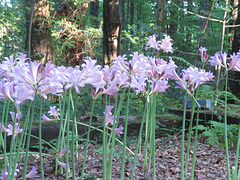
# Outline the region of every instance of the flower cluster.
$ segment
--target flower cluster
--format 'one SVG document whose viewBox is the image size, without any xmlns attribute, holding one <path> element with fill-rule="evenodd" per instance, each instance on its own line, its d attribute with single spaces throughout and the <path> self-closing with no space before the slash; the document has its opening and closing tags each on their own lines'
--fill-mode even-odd
<svg viewBox="0 0 240 180">
<path fill-rule="evenodd" d="M 228 71 L 228 70 L 239 71 L 240 71 L 240 52 L 236 53 L 232 53 L 234 54 L 230 55 L 230 58 L 227 57 L 227 53 L 226 52 L 222 53 L 218 52 L 213 56 L 211 56 L 209 61 L 207 62 L 212 66 L 220 66 L 224 68 Z M 227 63 L 228 58 L 229 60 Z"/>
</svg>

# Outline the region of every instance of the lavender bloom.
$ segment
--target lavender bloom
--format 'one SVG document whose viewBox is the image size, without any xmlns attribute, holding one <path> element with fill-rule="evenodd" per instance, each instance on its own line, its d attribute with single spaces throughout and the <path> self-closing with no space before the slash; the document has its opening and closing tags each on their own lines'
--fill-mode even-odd
<svg viewBox="0 0 240 180">
<path fill-rule="evenodd" d="M 54 116 L 55 119 L 59 119 L 58 115 L 59 115 L 61 114 L 57 111 L 61 110 L 59 109 L 60 108 L 56 109 L 56 106 L 50 107 L 50 110 L 47 112 L 51 115 Z"/>
<path fill-rule="evenodd" d="M 106 111 L 106 113 L 104 111 L 104 114 L 106 114 L 106 120 L 106 126 L 110 126 L 113 125 L 114 121 L 114 117 L 111 112 L 111 110 L 115 107 L 113 106 L 109 106 L 111 105 L 107 106 Z"/>
<path fill-rule="evenodd" d="M 234 52 L 233 55 L 230 56 L 229 65 L 229 69 L 234 71 L 238 71 L 239 73 L 240 69 L 240 58 L 238 53 L 237 56 Z"/>
<path fill-rule="evenodd" d="M 199 49 L 199 50 L 201 54 L 201 61 L 205 63 L 206 62 L 208 58 L 208 54 L 206 53 L 207 49 L 206 48 L 201 46 Z"/>
<path fill-rule="evenodd" d="M 156 39 L 157 35 L 155 33 L 153 36 L 149 36 L 147 39 L 148 41 L 146 45 L 146 49 L 145 47 L 146 50 L 150 48 L 153 48 L 157 50 L 160 50 L 160 41 L 157 41 Z"/>
<path fill-rule="evenodd" d="M 209 62 L 211 66 L 219 66 L 219 65 L 225 68 L 226 70 L 227 68 L 227 64 L 226 62 L 227 58 L 227 54 L 226 52 L 222 53 L 217 52 L 216 54 L 215 52 L 215 55 L 210 57 L 210 60 L 208 60 L 208 64 Z"/>
<path fill-rule="evenodd" d="M 206 71 L 202 69 L 194 68 L 190 67 L 185 70 L 182 70 L 182 78 L 175 82 L 180 86 L 176 86 L 176 88 L 181 88 L 179 89 L 187 90 L 190 95 L 192 95 L 197 87 L 202 84 L 208 81 L 211 81 L 213 78 L 214 77 L 212 73 L 210 72 L 204 72 Z"/>
<path fill-rule="evenodd" d="M 123 128 L 122 125 L 120 127 L 115 129 L 115 133 L 119 135 L 120 138 L 120 134 L 124 134 L 122 131 L 124 130 L 124 126 Z"/>
<path fill-rule="evenodd" d="M 169 87 L 171 86 L 167 85 L 168 83 L 168 81 L 164 79 L 159 79 L 161 80 L 154 80 L 152 81 L 152 85 L 150 85 L 151 89 L 152 89 L 149 95 L 153 94 L 155 92 L 165 92 L 165 90 Z"/>
<path fill-rule="evenodd" d="M 14 102 L 14 100 L 12 96 L 13 94 L 13 82 L 9 82 L 9 81 L 5 79 L 1 79 L 0 84 L 0 99 L 8 99 L 13 102 Z"/>
<path fill-rule="evenodd" d="M 48 121 L 52 121 L 52 119 L 48 118 L 44 113 L 42 116 L 42 122 Z"/>
<path fill-rule="evenodd" d="M 128 73 L 128 62 L 125 60 L 127 60 L 126 55 L 122 55 L 124 56 L 119 56 L 115 58 L 115 61 L 113 61 L 113 64 L 111 68 L 116 71 L 124 72 Z"/>
<path fill-rule="evenodd" d="M 144 77 L 137 77 L 133 76 L 131 80 L 130 87 L 134 89 L 133 90 L 137 93 L 143 92 L 146 91 L 147 86 L 146 82 L 145 84 L 146 78 Z"/>
<path fill-rule="evenodd" d="M 79 66 L 77 66 L 74 68 L 69 67 L 67 70 L 69 74 L 67 78 L 68 78 L 67 81 L 67 85 L 66 83 L 65 89 L 67 89 L 71 87 L 75 89 L 77 93 L 80 93 L 80 91 L 79 87 L 84 87 L 85 85 L 82 80 L 83 80 L 83 76 L 79 68 Z"/>
<path fill-rule="evenodd" d="M 4 172 L 6 171 L 2 172 L 1 173 L 0 179 L 7 180 L 8 180 L 8 172 Z"/>
<path fill-rule="evenodd" d="M 15 128 L 13 133 L 13 125 L 12 124 L 8 124 L 8 129 L 6 129 L 7 135 L 7 136 L 14 135 L 14 140 L 16 136 L 24 130 L 22 129 L 20 129 L 17 122 L 16 124 L 15 122 Z"/>
<path fill-rule="evenodd" d="M 63 163 L 57 160 L 56 160 L 60 166 L 64 168 L 66 171 L 67 165 L 66 167 L 66 163 Z"/>
<path fill-rule="evenodd" d="M 14 78 L 19 81 L 23 83 L 26 83 L 31 85 L 35 87 L 35 88 L 37 87 L 39 82 L 44 78 L 42 74 L 41 75 L 42 65 L 43 64 L 39 63 L 30 61 L 29 66 L 24 65 L 20 66 L 15 69 L 15 74 Z"/>
<path fill-rule="evenodd" d="M 67 148 L 67 146 L 66 146 L 60 151 L 55 153 L 55 155 L 62 156 L 64 156 L 66 152 Z M 68 152 L 71 153 L 71 151 Z"/>
<path fill-rule="evenodd" d="M 160 45 L 160 48 L 166 52 L 172 52 L 173 50 L 171 40 L 172 42 L 172 40 L 169 35 L 163 35 L 165 36 L 164 40 L 163 38 Z"/>
<path fill-rule="evenodd" d="M 41 177 L 35 174 L 39 173 L 37 172 L 35 167 L 33 166 L 32 170 L 26 175 L 26 178 L 30 178 L 28 179 L 32 178 Z"/>
</svg>

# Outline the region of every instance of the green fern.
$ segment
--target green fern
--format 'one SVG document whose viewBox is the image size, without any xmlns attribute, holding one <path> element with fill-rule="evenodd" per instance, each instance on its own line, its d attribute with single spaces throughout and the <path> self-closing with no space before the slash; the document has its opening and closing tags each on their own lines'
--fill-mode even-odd
<svg viewBox="0 0 240 180">
<path fill-rule="evenodd" d="M 175 59 L 175 62 L 179 61 L 185 64 L 190 67 L 194 67 L 194 65 L 190 63 L 186 60 L 184 58 L 173 56 L 170 57 L 173 59 Z M 170 58 L 167 56 L 162 56 L 162 58 Z"/>
<path fill-rule="evenodd" d="M 203 137 L 207 137 L 206 141 L 205 142 L 212 145 L 215 144 L 219 145 L 219 147 L 224 147 L 224 140 L 223 142 L 224 136 L 224 123 L 219 122 L 215 121 L 209 121 L 210 125 L 211 126 L 207 127 L 201 129 L 204 130 L 201 135 Z M 229 146 L 236 146 L 237 142 L 237 138 L 239 125 L 231 124 L 232 125 L 227 125 L 228 140 Z"/>
</svg>

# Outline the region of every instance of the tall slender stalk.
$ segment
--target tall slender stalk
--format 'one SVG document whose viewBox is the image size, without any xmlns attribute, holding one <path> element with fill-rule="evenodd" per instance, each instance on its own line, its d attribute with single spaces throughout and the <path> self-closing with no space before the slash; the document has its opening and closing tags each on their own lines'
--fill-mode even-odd
<svg viewBox="0 0 240 180">
<path fill-rule="evenodd" d="M 104 116 L 103 131 L 103 149 L 102 153 L 103 163 L 103 179 L 107 179 L 107 135 L 106 131 L 107 133 L 106 122 L 106 112 Z M 108 97 L 106 94 L 105 108 L 105 112 L 107 111 Z"/>
<path fill-rule="evenodd" d="M 128 122 L 129 106 L 129 101 L 130 91 L 130 87 L 128 87 L 127 100 L 126 113 L 125 122 L 124 129 L 124 133 L 123 148 L 122 162 L 121 169 L 121 180 L 124 180 L 124 173 L 126 158 L 126 146 L 127 130 Z"/>
<path fill-rule="evenodd" d="M 239 155 L 240 141 L 240 122 L 239 124 L 238 135 L 237 146 L 236 150 L 235 163 L 235 167 L 234 165 L 235 169 L 234 167 L 233 178 L 231 179 L 235 180 L 233 179 L 237 179 L 238 164 Z"/>
<path fill-rule="evenodd" d="M 69 152 L 68 154 L 69 150 L 69 130 L 70 132 L 69 127 L 70 114 L 70 110 L 71 104 L 70 106 L 71 101 L 69 100 L 71 100 L 70 96 L 71 98 L 72 89 L 70 88 L 69 90 L 68 103 L 66 117 L 67 117 L 66 120 L 66 125 L 67 129 L 66 134 L 66 180 L 68 180 L 69 168 Z M 70 152 L 73 153 L 75 152 Z"/>
<path fill-rule="evenodd" d="M 191 172 L 191 180 L 195 179 L 194 178 L 194 171 L 195 165 L 196 151 L 197 144 L 198 130 L 199 115 L 199 108 L 198 106 L 197 113 L 196 127 L 195 134 L 195 138 L 194 145 L 193 154 Z"/>
<path fill-rule="evenodd" d="M 115 130 L 116 126 L 117 122 L 116 124 L 117 112 L 118 97 L 118 93 L 116 96 L 115 107 L 114 116 L 114 120 L 111 135 L 112 133 L 112 140 L 110 152 L 109 164 L 108 169 L 108 179 L 111 179 L 112 163 L 114 149 L 115 143 L 115 139 L 116 135 Z M 109 140 L 111 139 L 110 137 Z"/>
<path fill-rule="evenodd" d="M 26 152 L 25 156 L 24 169 L 23 178 L 27 177 L 26 176 L 27 169 L 28 157 L 29 148 L 30 144 L 30 140 L 31 134 L 32 124 L 34 117 L 35 102 L 37 95 L 37 89 L 35 92 L 35 95 L 32 107 L 31 118 L 29 123 L 28 134 L 27 139 Z"/>
<path fill-rule="evenodd" d="M 182 130 L 182 135 L 181 150 L 181 180 L 184 180 L 184 148 L 185 142 L 184 144 L 185 134 L 185 128 L 186 118 L 186 114 L 187 98 L 187 90 L 185 93 L 184 111 L 183 115 Z"/>
<path fill-rule="evenodd" d="M 152 96 L 151 101 L 152 99 L 151 114 L 151 121 L 152 123 L 151 124 L 152 126 L 151 131 L 152 129 L 151 134 L 151 140 L 150 147 L 151 151 L 150 152 L 152 153 L 150 153 L 152 157 L 152 161 L 153 175 L 153 180 L 156 180 L 156 176 L 155 163 L 156 165 L 155 160 L 155 137 L 156 121 L 156 94 L 155 92 Z"/>
<path fill-rule="evenodd" d="M 77 146 L 78 148 L 78 142 L 77 140 L 75 145 L 75 131 L 77 136 L 78 132 L 77 131 L 76 116 L 76 108 L 77 98 L 77 94 L 78 93 L 74 92 L 74 109 L 73 116 L 72 131 L 72 144 L 71 142 L 72 150 L 72 154 L 71 152 L 72 160 L 72 176 L 73 180 L 75 180 L 76 179 L 75 174 L 75 148 L 78 149 Z"/>
<path fill-rule="evenodd" d="M 228 139 L 227 124 L 227 104 L 228 106 L 227 101 L 227 90 L 228 82 L 227 84 L 228 78 L 228 71 L 226 71 L 226 75 L 225 88 L 225 98 L 224 107 L 225 105 L 224 114 L 224 135 L 225 149 L 226 157 L 227 171 L 228 179 L 231 179 L 230 165 L 229 160 L 228 145 Z"/>
<path fill-rule="evenodd" d="M 41 119 L 42 111 L 42 98 L 40 95 L 40 109 L 39 124 L 39 146 L 40 152 L 39 150 L 40 160 L 41 172 L 41 176 L 42 180 L 44 180 L 44 172 L 43 165 L 42 150 L 42 121 L 41 123 L 42 117 Z"/>
<path fill-rule="evenodd" d="M 138 138 L 137 147 L 135 153 L 133 166 L 131 176 L 131 180 L 133 180 L 134 173 L 136 165 L 138 152 L 141 142 L 142 131 L 143 129 L 143 125 L 145 121 L 146 117 L 146 111 L 148 102 L 146 100 L 145 107 L 143 115 L 141 124 Z"/>
<path fill-rule="evenodd" d="M 84 157 L 83 164 L 81 174 L 81 180 L 83 180 L 84 176 L 84 173 L 86 161 L 88 146 L 89 141 L 90 137 L 90 132 L 92 120 L 93 112 L 95 103 L 95 99 L 93 99 L 91 112 L 90 117 L 88 128 L 88 131 L 86 143 Z"/>
</svg>

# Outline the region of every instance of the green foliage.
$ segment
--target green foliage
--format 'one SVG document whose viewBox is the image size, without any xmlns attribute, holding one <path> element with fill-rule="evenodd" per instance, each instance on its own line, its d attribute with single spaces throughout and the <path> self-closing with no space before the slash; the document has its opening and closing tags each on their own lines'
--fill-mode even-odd
<svg viewBox="0 0 240 180">
<path fill-rule="evenodd" d="M 224 123 L 219 122 L 215 121 L 210 121 L 209 124 L 211 125 L 206 127 L 202 125 L 198 129 L 203 131 L 201 135 L 202 137 L 206 137 L 207 138 L 205 142 L 212 145 L 215 144 L 219 145 L 222 149 L 224 146 L 224 140 L 223 142 L 224 136 Z M 237 144 L 238 132 L 239 125 L 233 124 L 229 125 L 227 125 L 227 132 L 229 147 L 234 146 L 232 147 L 236 147 Z"/>
</svg>

